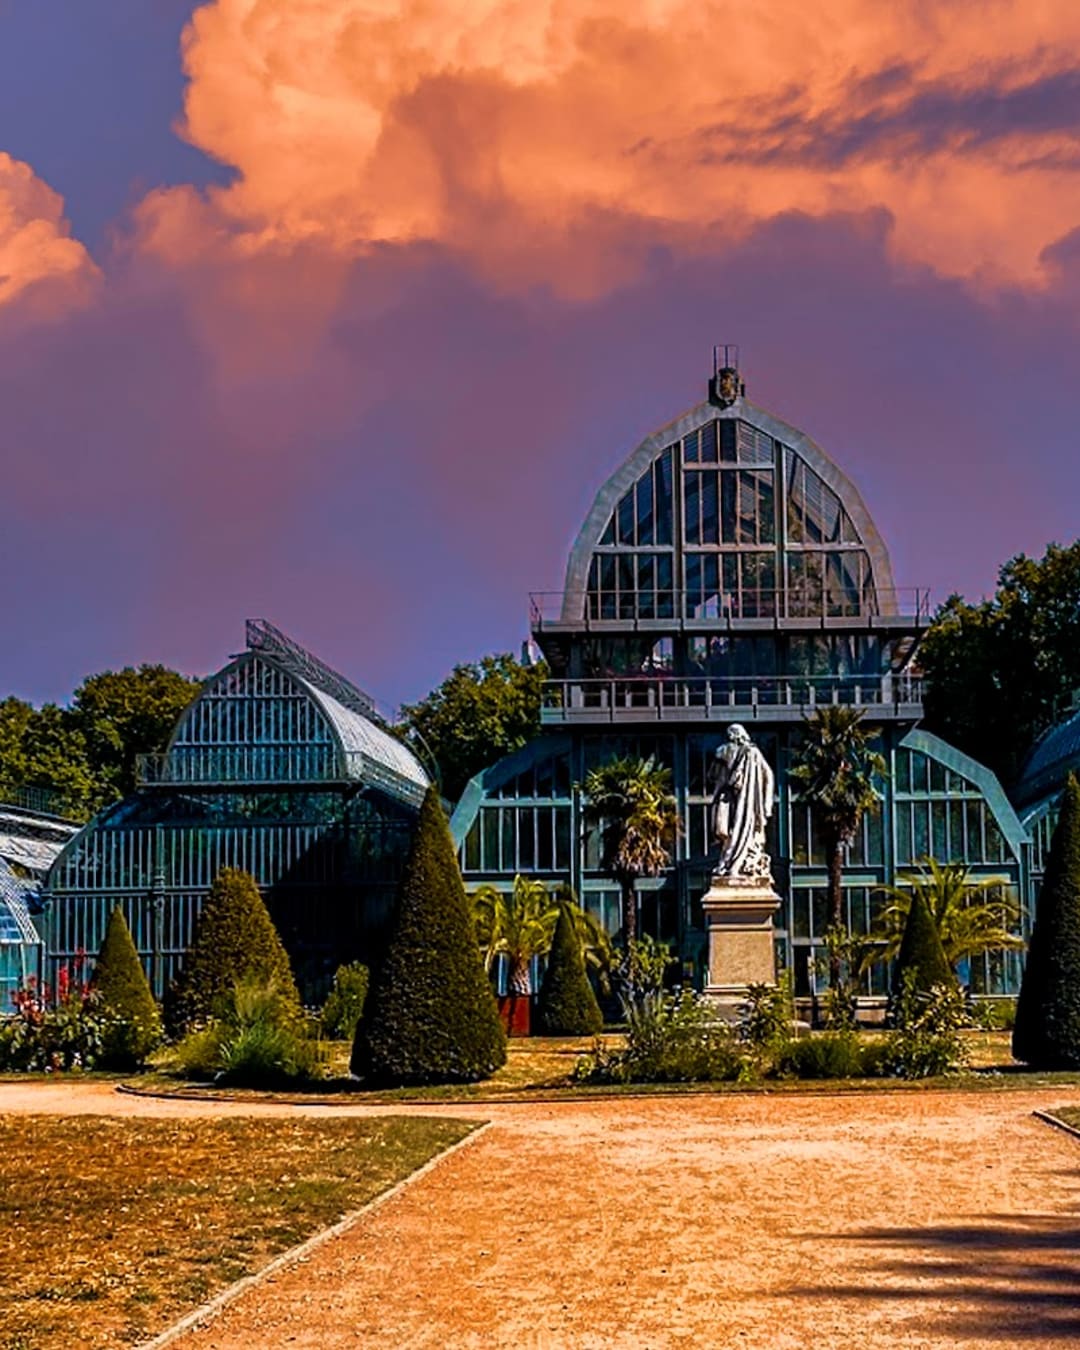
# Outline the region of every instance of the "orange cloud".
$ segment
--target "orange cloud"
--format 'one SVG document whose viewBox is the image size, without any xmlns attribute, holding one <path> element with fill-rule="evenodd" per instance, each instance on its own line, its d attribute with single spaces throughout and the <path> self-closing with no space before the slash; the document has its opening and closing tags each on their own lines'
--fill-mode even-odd
<svg viewBox="0 0 1080 1350">
<path fill-rule="evenodd" d="M 868 0 L 764 0 L 754 5 L 722 0 L 305 0 L 216 0 L 196 11 L 183 43 L 188 86 L 183 134 L 238 173 L 235 182 L 194 206 L 189 192 L 158 194 L 142 218 L 150 245 L 176 260 L 209 248 L 247 254 L 305 243 L 348 257 L 376 242 L 434 240 L 462 252 L 503 281 L 551 283 L 572 294 L 603 290 L 654 245 L 707 250 L 778 214 L 887 211 L 894 221 L 892 246 L 899 257 L 951 275 L 1031 282 L 1042 279 L 1040 254 L 1080 220 L 1080 9 L 1070 0 L 954 0 L 948 5 Z"/>
<path fill-rule="evenodd" d="M 61 314 L 86 302 L 98 278 L 98 271 L 83 245 L 71 236 L 69 226 L 63 216 L 63 199 L 36 176 L 30 166 L 0 151 L 0 309 L 18 303 L 21 311 L 40 316 Z"/>
</svg>

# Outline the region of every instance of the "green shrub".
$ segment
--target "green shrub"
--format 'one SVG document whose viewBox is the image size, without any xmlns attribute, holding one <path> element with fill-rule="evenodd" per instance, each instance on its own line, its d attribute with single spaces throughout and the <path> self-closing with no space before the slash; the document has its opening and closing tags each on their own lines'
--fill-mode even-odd
<svg viewBox="0 0 1080 1350">
<path fill-rule="evenodd" d="M 627 1020 L 627 1036 L 625 1049 L 609 1051 L 598 1041 L 591 1052 L 579 1059 L 574 1076 L 577 1081 L 596 1083 L 646 1083 L 729 1081 L 748 1075 L 749 1065 L 729 1024 L 719 1018 L 713 1005 L 690 991 L 672 992 L 653 991 L 623 1005 Z"/>
<path fill-rule="evenodd" d="M 111 914 L 105 937 L 95 963 L 91 985 L 103 1023 L 103 1043 L 98 1066 L 120 1070 L 138 1069 L 161 1040 L 161 1024 L 159 1014 L 122 910 L 117 906 Z"/>
<path fill-rule="evenodd" d="M 266 984 L 273 983 L 283 997 L 299 1012 L 299 996 L 286 952 L 253 878 L 241 869 L 225 868 L 217 875 L 201 914 L 192 943 L 167 1001 L 167 1022 L 173 1035 L 215 1018 L 230 999 L 237 983 L 250 979 Z"/>
<path fill-rule="evenodd" d="M 935 920 L 922 891 L 916 888 L 913 892 L 895 967 L 892 1000 L 900 998 L 909 980 L 916 991 L 927 992 L 936 987 L 956 988 L 955 977 L 944 951 Z M 890 1008 L 889 1021 L 896 1022 Z"/>
<path fill-rule="evenodd" d="M 974 999 L 971 1004 L 970 1013 L 973 1022 L 979 1029 L 989 1032 L 1011 1031 L 1015 1025 L 1017 1004 L 1015 999 Z"/>
<path fill-rule="evenodd" d="M 354 1039 L 351 1070 L 373 1081 L 391 1084 L 429 1084 L 485 1079 L 506 1061 L 506 1040 L 491 986 L 483 967 L 470 908 L 459 871 L 453 842 L 436 790 L 430 789 L 425 797 L 401 883 L 394 925 L 384 960 L 374 976 L 368 1003 Z"/>
<path fill-rule="evenodd" d="M 322 1033 L 328 1040 L 352 1040 L 364 1009 L 369 987 L 369 968 L 358 961 L 345 965 L 339 966 L 334 977 L 333 985 L 321 1012 Z"/>
<path fill-rule="evenodd" d="M 1080 1067 L 1080 786 L 1070 773 L 1061 800 L 1060 817 L 1052 839 L 1036 907 L 1035 919 L 1018 1001 L 1012 1043 L 1014 1057 L 1035 1067 L 1046 1069 Z"/>
<path fill-rule="evenodd" d="M 909 1080 L 941 1075 L 961 1067 L 966 1060 L 967 1048 L 960 1032 L 971 1023 L 963 994 L 954 981 L 924 991 L 918 987 L 916 970 L 910 969 L 903 975 L 903 984 L 894 999 L 891 1013 L 893 1028 L 887 1038 L 883 1061 L 884 1072 Z"/>
<path fill-rule="evenodd" d="M 563 902 L 560 907 L 547 965 L 541 986 L 536 1011 L 536 1025 L 543 1034 L 569 1036 L 595 1035 L 601 1030 L 603 1022 L 601 1011 L 586 972 L 581 944 L 576 931 L 573 914 L 567 903 Z"/>
<path fill-rule="evenodd" d="M 878 1067 L 880 1056 L 872 1053 L 868 1056 L 857 1034 L 850 1030 L 829 1031 L 789 1042 L 778 1057 L 777 1071 L 803 1079 L 838 1079 L 871 1076 L 867 1066 Z"/>
<path fill-rule="evenodd" d="M 792 1037 L 794 1017 L 791 972 L 785 969 L 781 974 L 777 984 L 753 983 L 748 986 L 747 997 L 740 1010 L 737 1034 L 764 1070 L 782 1054 Z"/>
<path fill-rule="evenodd" d="M 208 1026 L 197 1029 L 182 1040 L 175 1051 L 182 1070 L 194 1077 L 208 1077 L 220 1082 L 257 1087 L 284 1085 L 318 1076 L 318 1048 L 307 1033 L 304 1020 L 289 993 L 280 991 L 275 984 L 250 977 L 237 983 L 226 1000 L 219 1003 L 219 1014 Z"/>
</svg>

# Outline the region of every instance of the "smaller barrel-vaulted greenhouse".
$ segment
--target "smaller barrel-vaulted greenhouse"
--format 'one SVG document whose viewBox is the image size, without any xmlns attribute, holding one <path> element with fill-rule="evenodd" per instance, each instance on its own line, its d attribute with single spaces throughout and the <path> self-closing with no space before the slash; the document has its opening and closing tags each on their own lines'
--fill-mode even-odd
<svg viewBox="0 0 1080 1350">
<path fill-rule="evenodd" d="M 400 871 L 429 777 L 419 760 L 384 726 L 370 697 L 263 620 L 248 623 L 246 650 L 210 679 L 181 718 L 165 753 L 142 758 L 137 792 L 99 815 L 69 843 L 50 872 L 40 924 L 51 968 L 99 948 L 111 910 L 120 904 L 158 997 L 178 970 L 212 879 L 227 865 L 252 873 L 288 948 L 304 995 L 311 1000 L 323 996 L 338 963 L 374 957 L 383 939 Z"/>
</svg>

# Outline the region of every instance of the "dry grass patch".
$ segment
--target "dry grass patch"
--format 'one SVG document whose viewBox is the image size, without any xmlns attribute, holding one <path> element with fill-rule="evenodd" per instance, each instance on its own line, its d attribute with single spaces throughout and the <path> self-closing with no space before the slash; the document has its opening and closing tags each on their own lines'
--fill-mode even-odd
<svg viewBox="0 0 1080 1350">
<path fill-rule="evenodd" d="M 179 1315 L 388 1188 L 476 1127 L 460 1121 L 386 1118 L 328 1121 L 233 1119 L 159 1120 L 0 1116 L 0 1346 L 7 1350 L 65 1346 L 106 1347 L 129 1346 L 163 1329 Z"/>
</svg>

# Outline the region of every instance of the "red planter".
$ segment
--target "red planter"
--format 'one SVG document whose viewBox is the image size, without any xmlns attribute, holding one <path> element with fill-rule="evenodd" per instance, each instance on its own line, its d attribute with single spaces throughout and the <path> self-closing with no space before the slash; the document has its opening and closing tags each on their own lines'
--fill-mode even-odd
<svg viewBox="0 0 1080 1350">
<path fill-rule="evenodd" d="M 508 1036 L 515 1037 L 531 1035 L 531 1018 L 532 996 L 510 995 L 499 995 L 497 1001 L 500 1016 Z"/>
</svg>

